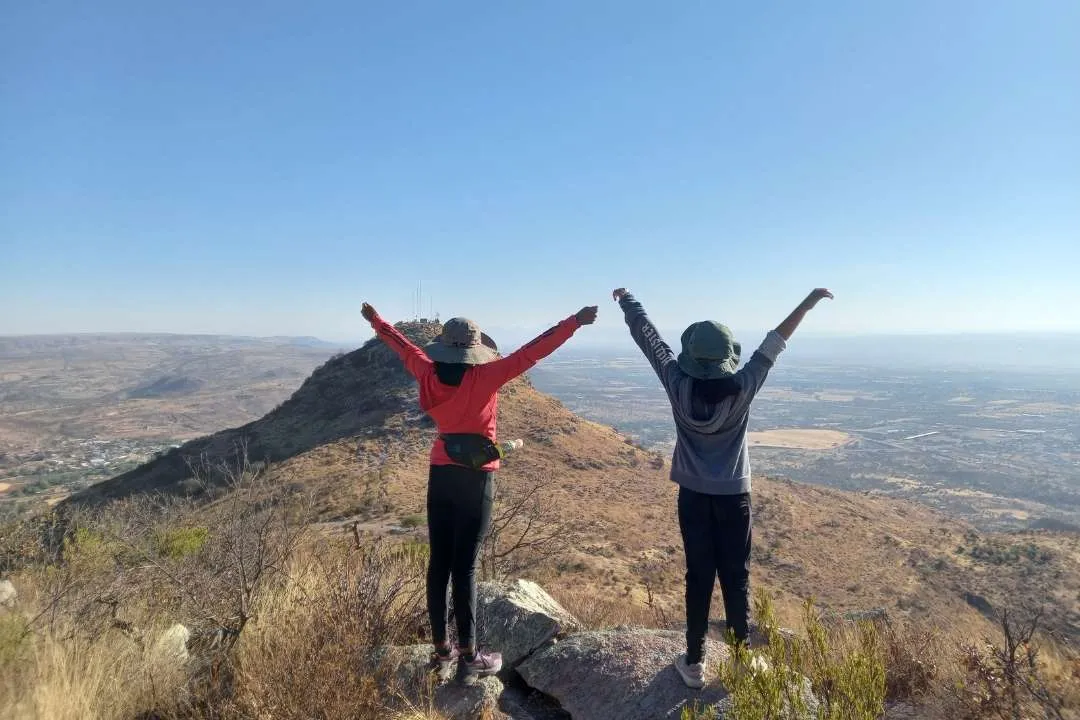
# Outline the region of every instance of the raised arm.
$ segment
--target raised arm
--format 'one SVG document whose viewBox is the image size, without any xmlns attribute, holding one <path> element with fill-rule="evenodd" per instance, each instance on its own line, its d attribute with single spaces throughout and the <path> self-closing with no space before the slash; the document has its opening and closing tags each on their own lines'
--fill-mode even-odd
<svg viewBox="0 0 1080 720">
<path fill-rule="evenodd" d="M 641 303 L 623 287 L 613 291 L 613 297 L 619 304 L 624 313 L 624 319 L 629 328 L 631 335 L 660 379 L 667 391 L 669 383 L 668 366 L 676 360 L 675 354 L 662 338 L 649 319 Z"/>
<path fill-rule="evenodd" d="M 422 350 L 414 344 L 394 327 L 381 318 L 371 305 L 364 303 L 362 307 L 362 316 L 370 323 L 378 338 L 398 355 L 408 371 L 413 377 L 418 379 L 431 370 L 432 362 Z"/>
<path fill-rule="evenodd" d="M 811 292 L 781 324 L 776 328 L 776 332 L 787 342 L 801 323 L 807 313 L 817 305 L 824 298 L 833 299 L 833 294 L 828 290 L 824 288 L 817 288 Z"/>
<path fill-rule="evenodd" d="M 831 292 L 823 288 L 818 288 L 811 292 L 783 322 L 774 330 L 768 333 L 761 345 L 746 364 L 739 372 L 745 396 L 745 400 L 748 404 L 763 385 L 778 356 L 786 347 L 786 343 L 802 321 L 809 310 L 813 309 L 820 300 L 833 297 Z"/>
<path fill-rule="evenodd" d="M 507 356 L 481 366 L 478 370 L 485 383 L 491 383 L 496 389 L 534 366 L 542 359 L 550 355 L 568 340 L 578 328 L 594 323 L 597 315 L 597 306 L 586 307 Z"/>
</svg>

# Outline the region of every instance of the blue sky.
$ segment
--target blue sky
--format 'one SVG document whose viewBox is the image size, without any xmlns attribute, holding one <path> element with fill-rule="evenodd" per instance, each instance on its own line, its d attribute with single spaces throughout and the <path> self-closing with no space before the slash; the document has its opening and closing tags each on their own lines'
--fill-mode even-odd
<svg viewBox="0 0 1080 720">
<path fill-rule="evenodd" d="M 441 315 L 463 314 L 500 330 L 539 329 L 588 303 L 602 305 L 598 337 L 620 327 L 609 289 L 622 284 L 636 291 L 661 327 L 676 327 L 709 316 L 749 330 L 773 326 L 812 286 L 828 285 L 838 297 L 808 320 L 807 331 L 830 333 L 1080 330 L 1080 15 L 1075 0 L 761 3 L 561 2 L 526 3 L 424 2 L 57 2 L 7 3 L 0 36 L 0 332 L 155 331 L 314 335 L 337 340 L 366 336 L 358 306 L 367 299 L 393 319 L 410 314 L 413 286 L 422 279 Z"/>
</svg>

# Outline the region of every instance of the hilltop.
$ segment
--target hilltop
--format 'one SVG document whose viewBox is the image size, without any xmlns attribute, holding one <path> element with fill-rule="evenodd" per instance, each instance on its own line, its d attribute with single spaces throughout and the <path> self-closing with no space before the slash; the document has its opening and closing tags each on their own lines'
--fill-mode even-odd
<svg viewBox="0 0 1080 720">
<path fill-rule="evenodd" d="M 918 504 L 759 477 L 754 480 L 755 526 L 755 582 L 777 593 L 780 607 L 790 612 L 808 596 L 834 612 L 884 609 L 892 618 L 925 618 L 965 633 L 986 631 L 995 610 L 1022 605 L 1046 605 L 1049 626 L 1068 637 L 1080 638 L 1080 538 L 1044 531 L 988 535 Z M 355 523 L 373 532 L 405 532 L 404 526 L 422 525 L 428 449 L 435 431 L 417 405 L 415 385 L 392 353 L 374 339 L 358 349 L 321 365 L 287 401 L 257 421 L 188 443 L 151 462 L 70 498 L 71 505 L 93 504 L 142 492 L 191 493 L 192 467 L 210 468 L 235 458 L 242 447 L 253 462 L 270 462 L 273 482 L 301 487 L 314 497 L 319 520 L 329 528 Z M 666 459 L 642 449 L 611 428 L 581 419 L 522 378 L 505 387 L 500 400 L 500 436 L 524 438 L 527 449 L 507 462 L 497 481 L 501 496 L 521 496 L 521 488 L 535 488 L 536 511 L 546 519 L 559 518 L 573 543 L 549 563 L 534 568 L 532 574 L 574 593 L 642 606 L 676 623 L 681 612 L 682 554 L 674 508 L 676 487 L 668 481 Z M 431 340 L 440 330 L 435 323 L 402 323 L 397 326 L 419 344 Z"/>
</svg>

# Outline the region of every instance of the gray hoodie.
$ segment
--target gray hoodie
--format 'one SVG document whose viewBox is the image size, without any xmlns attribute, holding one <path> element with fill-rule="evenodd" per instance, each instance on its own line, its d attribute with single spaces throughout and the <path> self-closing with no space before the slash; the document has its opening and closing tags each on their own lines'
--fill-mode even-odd
<svg viewBox="0 0 1080 720">
<path fill-rule="evenodd" d="M 672 462 L 671 479 L 681 486 L 700 493 L 715 495 L 729 495 L 749 492 L 751 474 L 746 441 L 751 403 L 763 384 L 778 355 L 787 347 L 784 340 L 776 331 L 771 331 L 751 358 L 734 376 L 738 390 L 710 408 L 711 412 L 694 414 L 692 392 L 694 380 L 679 367 L 675 355 L 650 322 L 641 304 L 630 295 L 626 295 L 619 301 L 632 336 L 656 372 L 669 398 L 676 426 L 677 438 Z"/>
</svg>

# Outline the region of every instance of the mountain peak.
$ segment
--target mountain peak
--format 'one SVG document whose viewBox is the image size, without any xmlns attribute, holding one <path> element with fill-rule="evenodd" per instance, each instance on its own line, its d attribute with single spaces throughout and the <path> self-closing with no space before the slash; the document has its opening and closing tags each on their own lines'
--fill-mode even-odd
<svg viewBox="0 0 1080 720">
<path fill-rule="evenodd" d="M 186 443 L 133 470 L 93 486 L 69 499 L 74 504 L 91 503 L 147 491 L 181 493 L 181 483 L 192 475 L 191 464 L 212 467 L 235 458 L 238 448 L 243 447 L 252 461 L 278 462 L 297 456 L 322 445 L 369 432 L 381 426 L 390 417 L 416 409 L 417 395 L 415 384 L 395 354 L 375 337 L 356 350 L 335 356 L 314 371 L 288 400 L 263 417 L 240 427 L 228 429 Z M 398 322 L 394 326 L 420 347 L 434 340 L 443 329 L 440 323 L 424 319 Z"/>
</svg>

